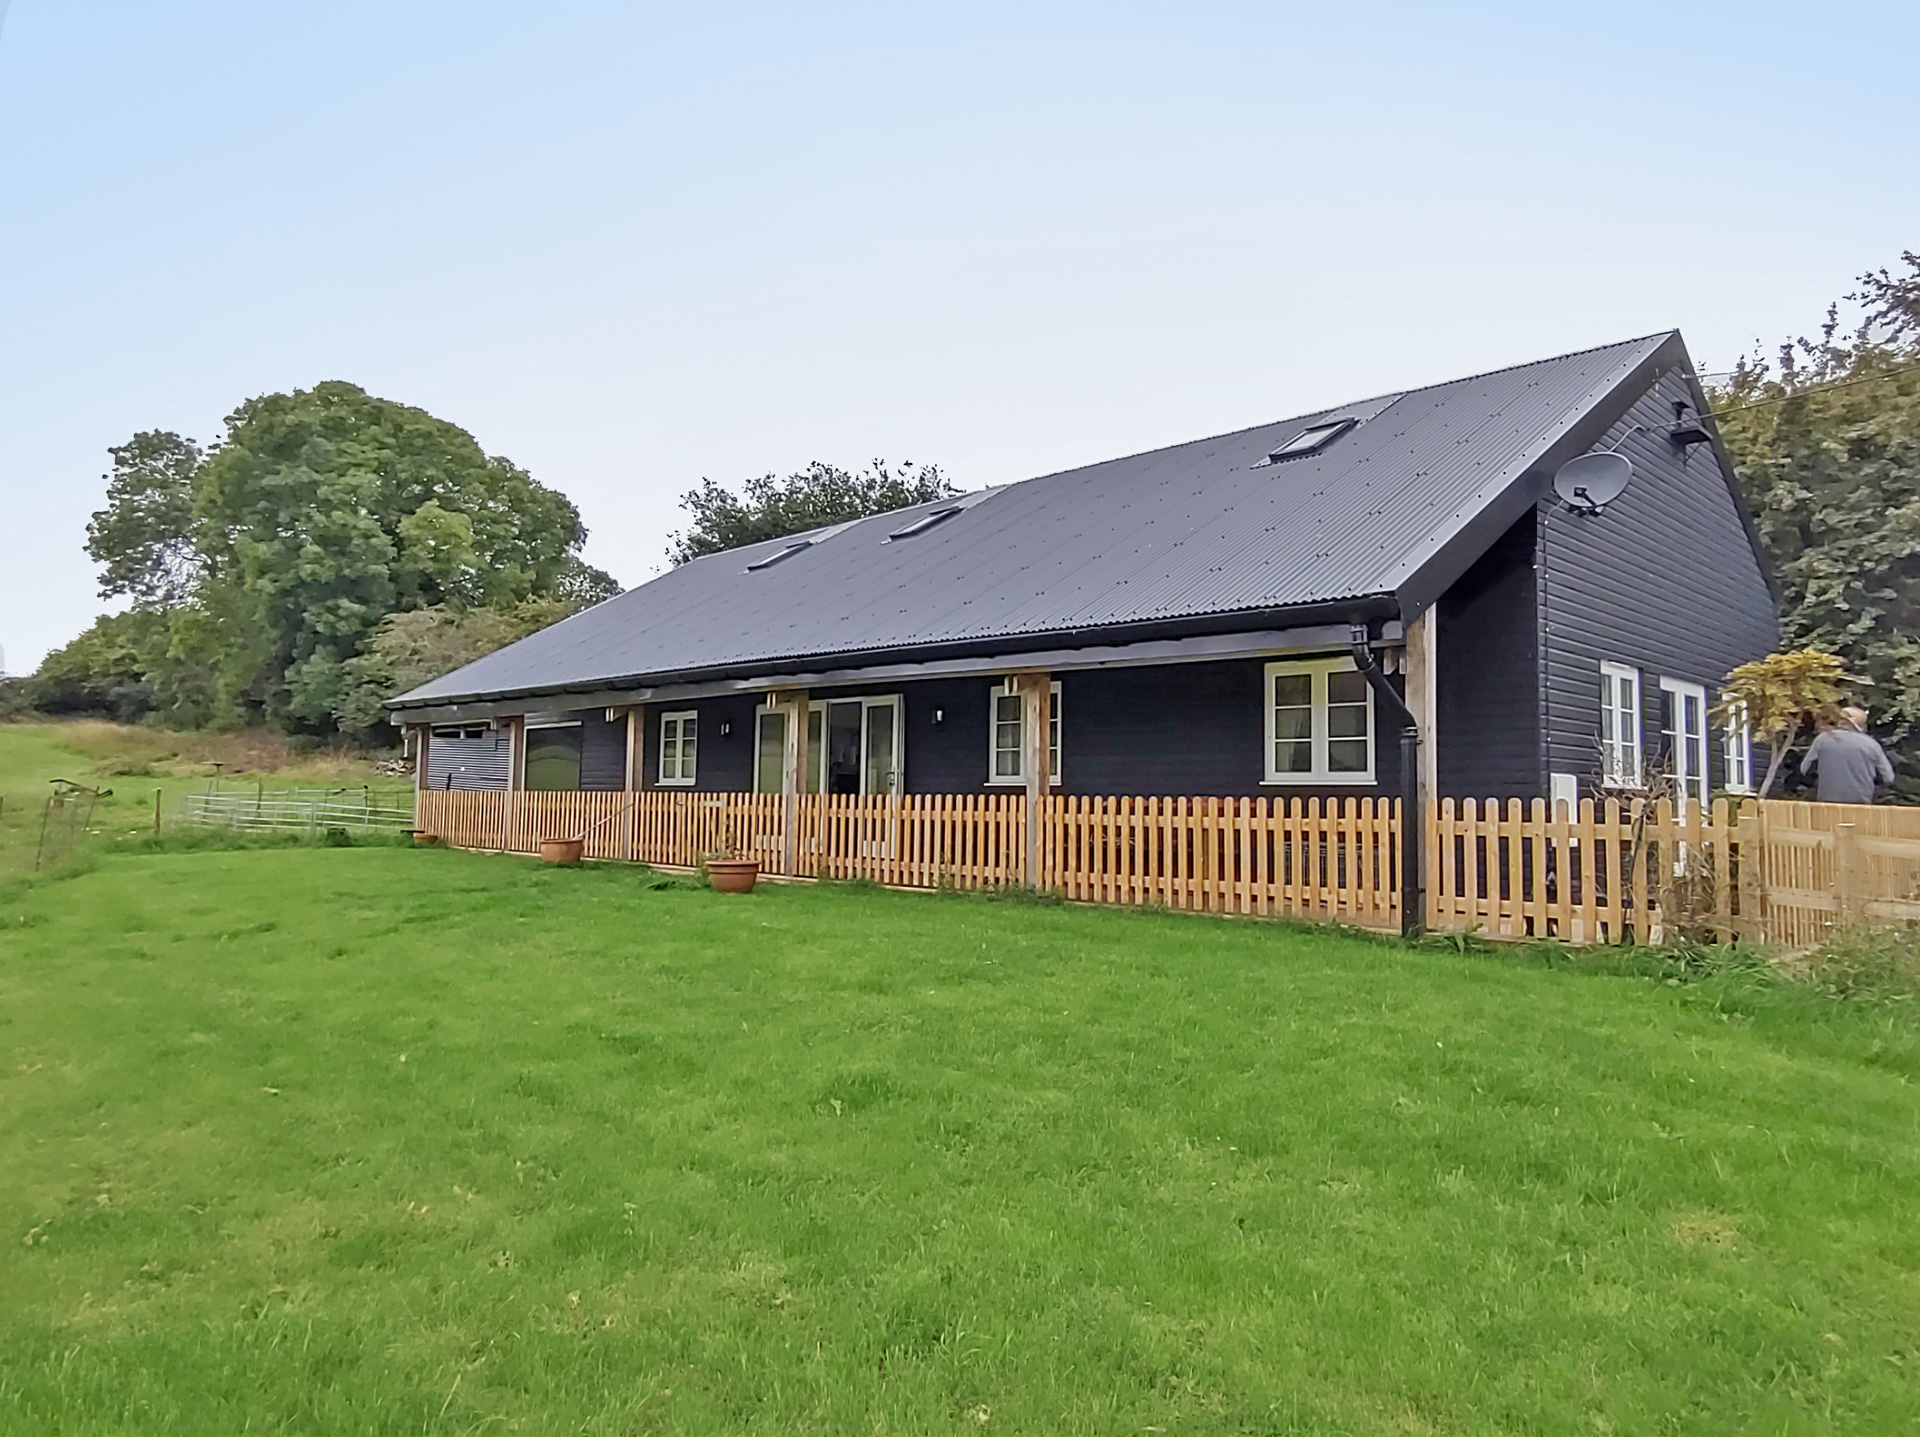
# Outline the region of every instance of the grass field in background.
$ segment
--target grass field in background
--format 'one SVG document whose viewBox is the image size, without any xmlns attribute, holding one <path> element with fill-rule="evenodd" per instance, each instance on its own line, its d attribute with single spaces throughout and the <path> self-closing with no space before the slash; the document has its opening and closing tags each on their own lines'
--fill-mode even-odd
<svg viewBox="0 0 1920 1437">
<path fill-rule="evenodd" d="M 91 808 L 90 832 L 78 835 L 79 858 L 117 841 L 154 831 L 155 795 L 159 793 L 163 824 L 171 825 L 181 793 L 219 789 L 252 792 L 257 784 L 275 788 L 369 784 L 380 789 L 409 788 L 410 779 L 382 776 L 364 759 L 322 753 L 301 755 L 273 736 L 255 733 L 186 735 L 138 726 L 83 720 L 39 723 L 0 723 L 0 884 L 34 870 L 45 803 L 58 777 L 111 793 Z"/>
<path fill-rule="evenodd" d="M 556 870 L 518 859 L 389 848 L 108 856 L 77 878 L 34 885 L 0 904 L 0 1399 L 7 1432 L 1885 1433 L 1920 1430 L 1920 1053 L 1907 1020 L 1782 989 L 1588 974 L 1262 924 L 822 886 L 723 898 L 629 867 Z"/>
</svg>

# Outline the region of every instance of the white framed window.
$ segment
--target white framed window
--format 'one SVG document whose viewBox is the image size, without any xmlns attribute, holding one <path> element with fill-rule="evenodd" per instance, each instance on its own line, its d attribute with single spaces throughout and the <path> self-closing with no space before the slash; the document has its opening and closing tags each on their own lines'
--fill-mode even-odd
<svg viewBox="0 0 1920 1437">
<path fill-rule="evenodd" d="M 1707 803 L 1709 788 L 1706 691 L 1702 685 L 1664 677 L 1660 681 L 1664 713 L 1663 737 L 1669 756 L 1669 769 L 1684 805 L 1689 802 Z"/>
<path fill-rule="evenodd" d="M 1265 666 L 1266 784 L 1371 784 L 1375 777 L 1375 741 L 1372 691 L 1350 656 L 1272 662 Z"/>
<path fill-rule="evenodd" d="M 1642 785 L 1640 672 L 1637 668 L 1611 661 L 1604 661 L 1600 664 L 1602 781 L 1608 787 L 1636 788 Z"/>
<path fill-rule="evenodd" d="M 661 714 L 658 782 L 660 786 L 693 786 L 696 780 L 697 762 L 697 711 L 679 711 Z"/>
<path fill-rule="evenodd" d="M 1748 713 L 1744 703 L 1728 707 L 1723 732 L 1723 785 L 1728 792 L 1736 794 L 1752 793 L 1752 737 Z"/>
<path fill-rule="evenodd" d="M 524 750 L 522 764 L 522 787 L 529 791 L 578 791 L 582 785 L 583 725 L 579 720 L 548 714 L 527 714 L 524 720 Z"/>
<path fill-rule="evenodd" d="M 763 706 L 756 712 L 754 762 L 754 792 L 761 794 L 778 794 L 783 790 L 788 709 Z"/>
<path fill-rule="evenodd" d="M 989 785 L 1025 785 L 1023 697 L 1004 681 L 990 696 Z M 1062 701 L 1060 681 L 1053 681 L 1050 687 L 1048 730 L 1050 787 L 1061 784 L 1060 726 Z"/>
</svg>

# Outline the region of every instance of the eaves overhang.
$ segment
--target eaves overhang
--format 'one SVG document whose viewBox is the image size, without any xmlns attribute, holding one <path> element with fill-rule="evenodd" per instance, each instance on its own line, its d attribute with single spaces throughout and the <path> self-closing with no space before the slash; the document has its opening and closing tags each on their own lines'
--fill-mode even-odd
<svg viewBox="0 0 1920 1437">
<path fill-rule="evenodd" d="M 943 663 L 955 673 L 987 672 L 979 660 L 1003 661 L 1009 669 L 1058 652 L 1242 634 L 1273 638 L 1268 647 L 1298 646 L 1286 641 L 1317 634 L 1327 648 L 1343 647 L 1346 627 L 1354 623 L 1390 624 L 1400 615 L 1395 595 L 1380 593 L 1318 603 L 1125 625 L 1113 625 L 984 638 L 968 642 L 782 657 L 745 663 L 636 674 L 575 682 L 409 699 L 404 695 L 388 703 L 391 722 L 402 724 L 509 712 L 512 705 L 565 697 L 580 700 L 582 707 L 614 706 L 623 702 L 642 702 L 648 692 L 669 689 L 678 693 L 708 685 L 739 692 L 780 688 L 808 680 L 822 685 L 846 681 L 835 677 L 888 665 L 916 668 L 915 677 L 940 677 Z M 1383 635 L 1397 642 L 1398 628 L 1388 628 Z"/>
</svg>

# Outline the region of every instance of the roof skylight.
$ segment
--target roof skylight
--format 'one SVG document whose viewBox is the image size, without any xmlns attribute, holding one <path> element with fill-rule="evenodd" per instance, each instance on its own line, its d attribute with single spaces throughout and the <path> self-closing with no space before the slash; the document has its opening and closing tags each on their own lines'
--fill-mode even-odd
<svg viewBox="0 0 1920 1437">
<path fill-rule="evenodd" d="M 887 537 L 889 542 L 912 537 L 924 532 L 961 511 L 958 507 L 947 507 L 926 513 L 900 528 L 890 533 Z"/>
<path fill-rule="evenodd" d="M 762 570 L 773 566 L 812 546 L 813 540 L 806 540 L 790 544 L 771 555 L 746 565 L 746 572 Z"/>
<path fill-rule="evenodd" d="M 1267 462 L 1274 463 L 1316 452 L 1355 426 L 1358 421 L 1352 418 L 1344 418 L 1313 425 L 1303 429 L 1277 448 L 1268 453 Z"/>
</svg>

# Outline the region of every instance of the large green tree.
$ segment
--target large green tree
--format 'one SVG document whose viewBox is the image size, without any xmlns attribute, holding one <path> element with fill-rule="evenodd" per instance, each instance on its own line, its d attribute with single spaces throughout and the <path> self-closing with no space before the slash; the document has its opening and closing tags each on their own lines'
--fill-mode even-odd
<svg viewBox="0 0 1920 1437">
<path fill-rule="evenodd" d="M 577 557 L 587 533 L 573 504 L 507 460 L 486 455 L 469 433 L 422 410 L 373 396 L 346 382 L 327 382 L 306 390 L 251 399 L 227 417 L 225 434 L 204 458 L 178 435 L 147 433 L 116 450 L 106 505 L 89 527 L 88 551 L 103 567 L 102 591 L 166 615 L 163 638 L 156 633 L 144 650 L 161 694 L 171 694 L 176 717 L 264 721 L 316 733 L 368 727 L 367 673 L 352 668 L 388 616 L 431 607 L 457 612 L 517 609 L 536 599 L 580 607 L 618 592 L 611 578 Z"/>
<path fill-rule="evenodd" d="M 858 474 L 818 461 L 782 479 L 770 473 L 750 480 L 738 494 L 708 478 L 682 496 L 681 505 L 694 518 L 690 528 L 671 537 L 669 555 L 674 564 L 745 545 L 948 497 L 958 492 L 934 465 L 903 464 L 897 473 L 879 459 Z"/>
<path fill-rule="evenodd" d="M 1776 359 L 1744 361 L 1712 398 L 1718 421 L 1784 592 L 1782 622 L 1785 647 L 1822 649 L 1842 657 L 1848 670 L 1868 681 L 1857 695 L 1873 713 L 1875 731 L 1893 747 L 1904 796 L 1920 799 L 1920 256 L 1907 253 L 1901 270 L 1869 272 L 1849 299 L 1856 307 L 1854 322 L 1844 325 L 1834 305 L 1816 337 L 1783 345 Z"/>
<path fill-rule="evenodd" d="M 109 451 L 114 466 L 107 477 L 107 506 L 94 515 L 88 527 L 86 551 L 102 568 L 100 590 L 103 597 L 126 596 L 141 608 L 167 608 L 189 598 L 201 564 L 194 538 L 193 478 L 203 456 L 199 446 L 173 432 L 145 431 Z"/>
</svg>

